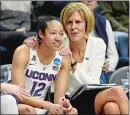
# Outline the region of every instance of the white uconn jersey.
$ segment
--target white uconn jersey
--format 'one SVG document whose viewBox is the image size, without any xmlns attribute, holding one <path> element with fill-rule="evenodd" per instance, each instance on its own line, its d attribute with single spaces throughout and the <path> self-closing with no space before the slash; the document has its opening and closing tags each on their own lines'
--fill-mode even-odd
<svg viewBox="0 0 130 115">
<path fill-rule="evenodd" d="M 30 59 L 28 64 L 25 69 L 25 78 L 26 76 L 25 80 L 26 90 L 30 92 L 31 95 L 36 97 L 40 99 L 44 99 L 48 90 L 48 88 L 53 82 L 55 80 L 61 65 L 62 57 L 63 56 L 60 56 L 58 51 L 56 52 L 56 56 L 54 58 L 51 62 L 51 63 L 47 65 L 42 65 L 44 64 L 40 63 L 39 56 L 38 58 L 37 52 L 31 49 L 30 50 Z"/>
</svg>

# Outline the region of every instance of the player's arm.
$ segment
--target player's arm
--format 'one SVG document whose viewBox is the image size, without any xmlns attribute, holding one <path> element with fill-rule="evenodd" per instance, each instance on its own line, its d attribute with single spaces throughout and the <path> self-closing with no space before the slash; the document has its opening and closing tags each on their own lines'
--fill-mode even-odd
<svg viewBox="0 0 130 115">
<path fill-rule="evenodd" d="M 18 85 L 22 85 L 25 89 L 25 80 L 24 71 L 25 67 L 27 64 L 29 60 L 29 48 L 27 46 L 23 45 L 19 46 L 15 51 L 13 56 L 12 67 L 12 73 L 11 71 L 12 79 L 12 83 Z"/>
<path fill-rule="evenodd" d="M 63 57 L 61 65 L 61 69 L 60 69 L 57 77 L 55 82 L 54 97 L 54 103 L 59 103 L 63 100 L 60 100 L 65 97 L 66 90 L 68 85 L 68 81 L 69 75 L 71 64 L 70 56 L 68 55 L 67 55 Z"/>
<path fill-rule="evenodd" d="M 24 89 L 25 87 L 25 79 L 24 70 L 29 61 L 30 53 L 28 52 L 30 52 L 28 47 L 26 45 L 22 45 L 16 49 L 14 53 L 12 65 L 12 83 L 18 85 L 23 85 Z M 48 107 L 49 107 L 51 103 L 45 101 L 41 101 L 41 100 L 34 98 L 36 97 L 29 96 L 31 97 L 26 97 L 24 96 L 22 101 L 19 100 L 20 103 L 22 103 L 33 106 L 34 107 L 40 108 L 42 107 L 48 109 Z"/>
</svg>

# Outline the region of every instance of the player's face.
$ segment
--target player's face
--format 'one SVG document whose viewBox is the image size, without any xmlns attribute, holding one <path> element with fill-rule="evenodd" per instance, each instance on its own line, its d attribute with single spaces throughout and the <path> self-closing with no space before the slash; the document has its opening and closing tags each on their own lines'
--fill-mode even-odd
<svg viewBox="0 0 130 115">
<path fill-rule="evenodd" d="M 59 21 L 55 20 L 51 21 L 47 23 L 47 27 L 45 31 L 45 35 L 43 41 L 46 46 L 52 49 L 58 51 L 56 50 L 60 50 L 63 46 L 64 36 L 64 30 L 62 25 Z"/>
</svg>

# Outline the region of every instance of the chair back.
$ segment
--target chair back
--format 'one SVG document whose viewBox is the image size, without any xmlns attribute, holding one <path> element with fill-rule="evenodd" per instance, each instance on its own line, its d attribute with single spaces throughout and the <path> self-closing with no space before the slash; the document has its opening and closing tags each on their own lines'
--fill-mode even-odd
<svg viewBox="0 0 130 115">
<path fill-rule="evenodd" d="M 125 67 L 120 68 L 115 71 L 111 76 L 109 80 L 109 83 L 115 83 L 119 85 L 121 85 L 128 86 L 129 72 L 129 66 L 125 66 Z"/>
<path fill-rule="evenodd" d="M 4 64 L 6 65 L 1 65 L 0 72 L 0 80 L 1 84 L 2 82 L 6 82 L 6 83 L 11 81 L 11 74 L 12 64 Z"/>
</svg>

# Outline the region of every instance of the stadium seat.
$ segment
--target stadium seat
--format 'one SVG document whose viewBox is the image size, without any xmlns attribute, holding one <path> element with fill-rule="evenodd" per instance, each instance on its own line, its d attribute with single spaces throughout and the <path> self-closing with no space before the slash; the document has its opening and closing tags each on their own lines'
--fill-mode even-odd
<svg viewBox="0 0 130 115">
<path fill-rule="evenodd" d="M 129 66 L 125 66 L 125 67 L 120 68 L 115 71 L 111 76 L 109 80 L 109 83 L 115 83 L 119 85 L 126 85 L 124 84 L 123 83 L 123 79 L 127 79 L 128 81 L 129 71 Z"/>
<path fill-rule="evenodd" d="M 115 71 L 111 76 L 109 80 L 110 85 L 111 83 L 115 83 L 119 85 L 123 85 L 123 88 L 126 93 L 129 99 L 129 79 L 130 75 L 129 70 L 129 66 L 125 66 L 125 67 L 120 68 Z"/>
<path fill-rule="evenodd" d="M 12 64 L 4 64 L 6 65 L 1 65 L 0 72 L 0 82 L 3 83 L 1 82 L 6 82 L 7 83 L 8 81 L 8 84 L 11 80 L 11 72 Z"/>
</svg>

